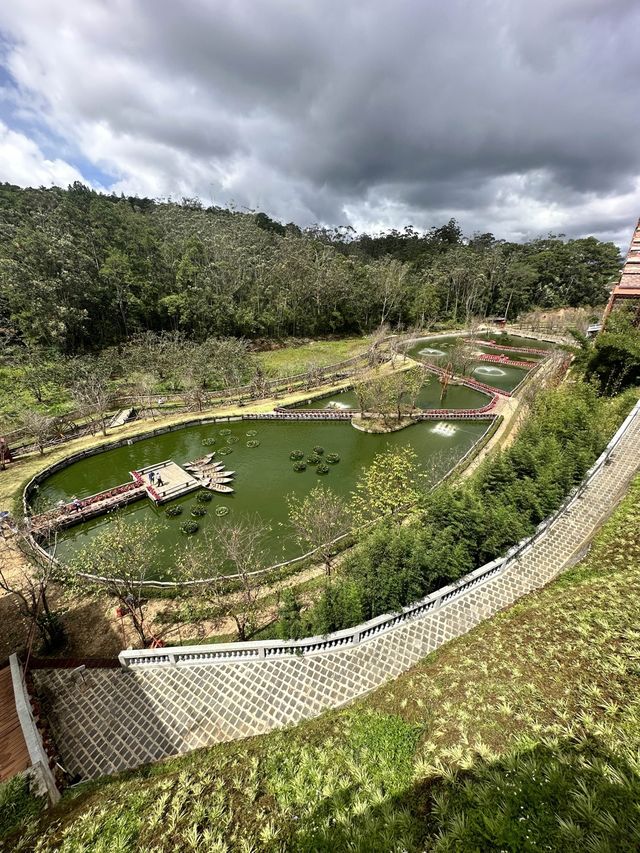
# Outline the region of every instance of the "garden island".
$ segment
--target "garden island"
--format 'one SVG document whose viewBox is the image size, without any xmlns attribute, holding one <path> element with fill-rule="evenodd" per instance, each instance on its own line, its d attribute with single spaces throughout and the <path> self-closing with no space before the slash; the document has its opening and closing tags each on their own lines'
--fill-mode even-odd
<svg viewBox="0 0 640 853">
<path fill-rule="evenodd" d="M 640 452 L 640 225 L 623 262 L 613 243 L 553 236 L 512 244 L 487 234 L 465 237 L 454 220 L 420 234 L 412 229 L 372 237 L 282 224 L 261 213 L 103 195 L 82 186 L 25 191 L 5 183 L 0 186 L 0 477 L 3 682 L 2 830 L 14 850 L 107 850 L 471 850 L 478 836 L 490 839 L 485 849 L 533 849 L 514 823 L 526 812 L 528 830 L 562 850 L 587 837 L 596 849 L 631 849 L 637 793 L 637 696 L 629 690 L 639 646 L 635 620 L 640 553 L 637 501 Z"/>
</svg>

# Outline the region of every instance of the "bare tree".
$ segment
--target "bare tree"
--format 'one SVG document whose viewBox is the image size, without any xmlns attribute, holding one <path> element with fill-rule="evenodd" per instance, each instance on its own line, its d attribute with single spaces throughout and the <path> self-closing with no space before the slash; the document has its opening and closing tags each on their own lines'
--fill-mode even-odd
<svg viewBox="0 0 640 853">
<path fill-rule="evenodd" d="M 121 613 L 131 619 L 132 625 L 144 648 L 156 638 L 157 628 L 148 618 L 148 599 L 144 597 L 145 581 L 152 580 L 158 569 L 153 558 L 153 531 L 144 524 L 131 525 L 117 517 L 110 524 L 107 530 L 92 541 L 91 545 L 81 551 L 71 563 L 67 576 L 67 582 L 87 589 L 96 594 L 113 598 L 119 603 Z M 77 573 L 89 574 L 92 578 L 84 578 Z"/>
<path fill-rule="evenodd" d="M 107 415 L 113 400 L 112 394 L 109 388 L 109 368 L 99 362 L 95 364 L 80 361 L 77 365 L 76 377 L 71 386 L 71 394 L 82 415 L 88 418 L 92 426 L 97 423 L 100 427 L 103 435 L 107 435 Z"/>
<path fill-rule="evenodd" d="M 334 541 L 349 528 L 349 512 L 347 503 L 327 487 L 317 484 L 305 498 L 301 499 L 293 497 L 288 498 L 289 517 L 299 542 L 319 552 L 323 559 L 327 577 L 331 574 L 334 545 Z"/>
<path fill-rule="evenodd" d="M 26 431 L 33 437 L 41 455 L 44 453 L 44 448 L 48 440 L 52 438 L 55 433 L 55 418 L 44 415 L 36 411 L 31 410 L 27 410 L 22 413 L 21 420 Z"/>
<path fill-rule="evenodd" d="M 27 645 L 35 632 L 39 635 L 43 649 L 48 652 L 60 647 L 64 643 L 65 634 L 60 615 L 51 607 L 48 595 L 49 588 L 55 577 L 56 570 L 55 549 L 55 538 L 49 556 L 35 552 L 29 540 L 27 530 L 19 528 L 11 529 L 3 524 L 0 541 L 0 589 L 15 596 L 19 612 L 26 619 L 29 626 Z"/>
<path fill-rule="evenodd" d="M 264 582 L 261 572 L 266 566 L 265 552 L 263 545 L 266 529 L 257 518 L 248 518 L 223 525 L 219 528 L 216 540 L 222 560 L 221 569 L 226 565 L 236 577 L 234 587 L 224 595 L 219 594 L 219 584 L 217 598 L 225 615 L 229 617 L 235 622 L 238 640 L 243 641 L 248 639 L 258 627 L 259 608 L 258 603 Z"/>
</svg>

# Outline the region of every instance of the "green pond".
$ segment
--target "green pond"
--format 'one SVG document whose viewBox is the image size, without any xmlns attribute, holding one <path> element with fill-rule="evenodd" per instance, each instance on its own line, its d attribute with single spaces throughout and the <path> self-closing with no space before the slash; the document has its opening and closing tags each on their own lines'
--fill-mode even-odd
<svg viewBox="0 0 640 853">
<path fill-rule="evenodd" d="M 434 377 L 423 386 L 417 400 L 417 407 L 425 410 L 437 408 L 459 409 L 466 408 L 480 408 L 487 404 L 491 399 L 490 395 L 474 389 L 458 385 L 450 385 L 447 391 L 446 399 L 441 402 L 440 397 L 442 389 L 438 377 Z M 335 409 L 348 409 L 359 410 L 358 398 L 353 390 L 345 391 L 319 397 L 287 407 L 296 410 L 328 408 Z"/>
<path fill-rule="evenodd" d="M 493 364 L 479 360 L 470 364 L 467 375 L 476 380 L 505 391 L 513 391 L 527 375 L 528 369 L 524 368 Z M 417 360 L 428 361 L 437 364 L 445 359 L 447 351 L 451 349 L 460 338 L 456 336 L 436 338 L 426 338 L 410 343 L 406 350 L 408 356 Z M 506 336 L 495 337 L 507 346 L 516 345 L 510 343 L 513 339 Z M 520 354 L 511 353 L 511 357 L 515 360 L 529 360 L 520 357 Z M 486 348 L 487 353 L 500 354 L 498 350 Z"/>
<path fill-rule="evenodd" d="M 171 567 L 180 549 L 188 548 L 208 530 L 214 542 L 216 526 L 225 521 L 250 515 L 259 517 L 268 528 L 265 542 L 270 562 L 278 562 L 299 555 L 303 550 L 294 539 L 288 523 L 287 496 L 304 496 L 319 481 L 345 496 L 352 490 L 364 467 L 370 465 L 375 455 L 390 447 L 413 447 L 428 478 L 434 481 L 453 466 L 487 429 L 487 421 L 418 423 L 396 433 L 381 435 L 365 434 L 354 429 L 349 422 L 329 421 L 310 422 L 244 421 L 234 423 L 190 427 L 143 440 L 81 460 L 54 474 L 41 484 L 37 501 L 38 511 L 75 495 L 80 498 L 130 480 L 129 471 L 171 458 L 179 464 L 198 458 L 214 450 L 227 468 L 236 471 L 233 495 L 216 495 L 206 507 L 208 513 L 198 520 L 201 529 L 193 536 L 184 536 L 179 529 L 197 503 L 195 492 L 169 504 L 184 504 L 183 514 L 175 518 L 167 518 L 164 511 L 145 499 L 115 512 L 129 523 L 142 522 L 153 527 L 154 544 L 150 559 L 158 579 L 171 579 Z M 57 550 L 58 557 L 67 561 L 110 524 L 111 514 L 60 532 Z M 309 454 L 315 446 L 323 446 L 325 454 L 338 453 L 341 460 L 324 475 L 318 475 L 312 465 L 300 473 L 295 472 L 288 454 L 297 449 Z M 226 505 L 231 511 L 222 519 L 215 516 L 215 508 Z M 251 448 L 245 445 L 250 440 L 259 440 L 259 447 Z M 215 444 L 205 447 L 202 440 L 215 438 Z M 229 455 L 218 455 L 221 448 L 231 448 Z M 220 435 L 220 429 L 229 429 L 230 436 Z M 217 568 L 212 557 L 212 572 Z M 254 429 L 257 435 L 246 435 Z"/>
</svg>

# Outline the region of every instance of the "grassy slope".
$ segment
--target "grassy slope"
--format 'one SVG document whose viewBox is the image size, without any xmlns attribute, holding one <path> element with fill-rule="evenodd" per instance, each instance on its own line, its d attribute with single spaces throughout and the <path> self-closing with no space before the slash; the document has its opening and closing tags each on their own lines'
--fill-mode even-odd
<svg viewBox="0 0 640 853">
<path fill-rule="evenodd" d="M 256 353 L 256 358 L 264 369 L 268 371 L 269 375 L 278 376 L 294 375 L 299 372 L 303 372 L 308 369 L 311 364 L 322 367 L 351 358 L 366 351 L 371 342 L 371 336 L 366 337 L 354 337 L 335 340 L 323 340 L 313 341 L 297 346 L 289 346 L 270 351 Z"/>
<path fill-rule="evenodd" d="M 628 850 L 640 848 L 640 695 L 637 688 L 640 669 L 640 479 L 599 536 L 589 557 L 554 583 L 433 654 L 409 672 L 345 711 L 331 713 L 294 729 L 202 751 L 103 783 L 87 784 L 67 794 L 42 831 L 38 850 L 92 850 L 324 851 L 477 850 Z M 33 849 L 36 830 L 21 835 L 17 849 Z"/>
</svg>

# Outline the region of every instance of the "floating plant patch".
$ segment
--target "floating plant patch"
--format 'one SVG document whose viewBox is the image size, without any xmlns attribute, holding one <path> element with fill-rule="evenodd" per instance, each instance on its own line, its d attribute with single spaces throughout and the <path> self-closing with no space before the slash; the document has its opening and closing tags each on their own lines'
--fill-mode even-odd
<svg viewBox="0 0 640 853">
<path fill-rule="evenodd" d="M 313 448 L 314 454 L 320 456 L 324 454 L 324 448 L 321 446 L 316 446 Z"/>
<path fill-rule="evenodd" d="M 329 466 L 323 462 L 319 463 L 316 468 L 316 473 L 319 474 L 323 475 L 328 473 L 329 471 Z"/>
<path fill-rule="evenodd" d="M 231 447 L 223 447 L 218 451 L 220 455 L 227 455 L 233 452 Z"/>
<path fill-rule="evenodd" d="M 197 494 L 196 499 L 199 503 L 207 503 L 213 500 L 213 495 L 209 492 L 201 492 Z"/>
<path fill-rule="evenodd" d="M 216 507 L 215 512 L 216 516 L 221 517 L 226 515 L 230 512 L 229 507 L 225 506 L 220 506 Z"/>
<path fill-rule="evenodd" d="M 257 435 L 257 431 L 252 429 L 245 432 L 247 437 L 252 437 Z"/>
<path fill-rule="evenodd" d="M 211 446 L 215 444 L 216 440 L 215 438 L 206 438 L 202 440 L 202 444 L 205 446 Z"/>
<path fill-rule="evenodd" d="M 306 460 L 307 464 L 314 465 L 318 465 L 321 461 L 321 457 L 315 454 L 312 454 L 308 456 Z"/>
<path fill-rule="evenodd" d="M 226 439 L 227 444 L 233 444 L 238 443 L 239 439 L 238 437 L 233 435 L 229 435 Z"/>
<path fill-rule="evenodd" d="M 199 527 L 198 523 L 195 521 L 186 521 L 180 526 L 180 530 L 183 534 L 188 535 L 194 534 L 198 531 Z"/>
<path fill-rule="evenodd" d="M 219 435 L 222 436 L 227 436 L 231 435 L 231 430 L 227 428 L 225 428 L 219 430 Z"/>
<path fill-rule="evenodd" d="M 199 506 L 195 506 L 191 511 L 191 515 L 194 517 L 201 517 L 205 515 L 206 515 L 207 511 L 205 507 Z"/>
<path fill-rule="evenodd" d="M 306 463 L 302 461 L 296 461 L 293 466 L 293 470 L 296 472 L 301 472 L 306 470 Z"/>
<path fill-rule="evenodd" d="M 340 461 L 340 457 L 339 454 L 335 453 L 329 453 L 325 458 L 327 462 L 328 462 L 332 464 L 336 464 Z"/>
<path fill-rule="evenodd" d="M 165 515 L 170 518 L 180 516 L 183 512 L 183 508 L 180 504 L 176 506 L 168 507 L 165 510 Z"/>
<path fill-rule="evenodd" d="M 301 460 L 304 458 L 304 452 L 300 450 L 295 450 L 290 453 L 289 457 L 292 461 L 296 461 Z"/>
<path fill-rule="evenodd" d="M 249 448 L 253 448 L 258 447 L 261 443 L 257 440 L 253 439 L 246 442 L 246 446 Z"/>
</svg>

